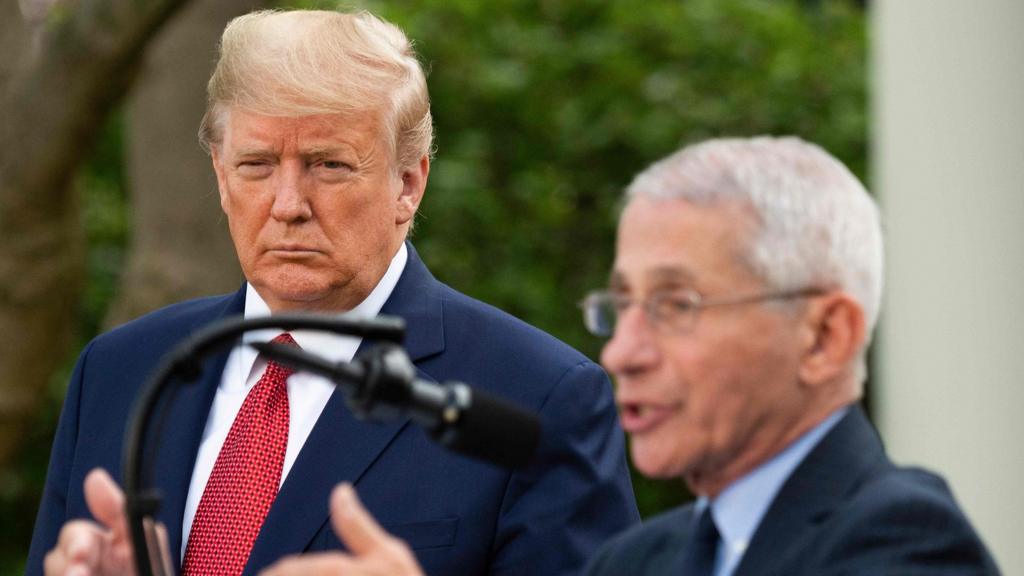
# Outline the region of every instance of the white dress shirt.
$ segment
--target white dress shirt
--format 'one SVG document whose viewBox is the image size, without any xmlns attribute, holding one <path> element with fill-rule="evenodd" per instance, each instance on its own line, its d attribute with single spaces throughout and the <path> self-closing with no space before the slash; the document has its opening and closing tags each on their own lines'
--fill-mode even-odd
<svg viewBox="0 0 1024 576">
<path fill-rule="evenodd" d="M 247 394 L 263 374 L 267 363 L 252 347 L 237 344 L 232 350 L 227 360 L 202 437 L 192 475 L 183 517 L 181 555 L 183 559 L 191 528 L 202 494 L 230 428 Z M 287 379 L 290 418 L 287 447 L 281 477 L 282 484 L 334 390 L 334 385 L 324 377 L 298 371 Z M 290 333 L 303 350 L 336 362 L 352 360 L 362 339 L 314 331 L 296 330 Z M 375 317 L 393 291 L 408 259 L 407 247 L 403 243 L 380 281 L 364 301 L 348 313 L 363 317 Z M 271 315 L 270 309 L 252 286 L 247 285 L 244 315 L 246 319 Z M 280 334 L 278 329 L 246 332 L 243 342 L 268 342 Z"/>
</svg>

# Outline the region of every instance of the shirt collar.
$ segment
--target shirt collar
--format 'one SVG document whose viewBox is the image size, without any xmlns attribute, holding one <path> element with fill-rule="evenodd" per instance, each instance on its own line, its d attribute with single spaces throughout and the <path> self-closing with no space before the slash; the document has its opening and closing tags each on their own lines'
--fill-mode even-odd
<svg viewBox="0 0 1024 576">
<path fill-rule="evenodd" d="M 711 502 L 713 518 L 722 538 L 722 544 L 727 548 L 726 555 L 742 555 L 775 496 L 795 469 L 806 456 L 848 411 L 850 407 L 843 407 L 831 413 L 828 417 L 772 458 L 759 466 L 729 486 Z M 702 497 L 703 503 L 698 502 L 698 506 L 707 506 L 707 499 Z"/>
<path fill-rule="evenodd" d="M 311 330 L 296 330 L 290 332 L 300 347 L 304 350 L 334 361 L 351 361 L 361 339 Z M 392 259 L 388 268 L 376 286 L 364 300 L 350 311 L 337 313 L 351 315 L 362 318 L 369 318 L 377 315 L 395 288 L 408 260 L 408 250 L 404 241 Z M 244 315 L 246 319 L 270 316 L 271 312 L 268 306 L 251 284 L 247 282 Z M 247 331 L 243 336 L 243 342 L 268 342 L 281 333 L 279 329 Z M 246 368 L 243 373 L 248 373 L 256 361 L 258 354 L 256 350 L 248 346 L 243 346 L 240 350 L 242 366 Z"/>
</svg>

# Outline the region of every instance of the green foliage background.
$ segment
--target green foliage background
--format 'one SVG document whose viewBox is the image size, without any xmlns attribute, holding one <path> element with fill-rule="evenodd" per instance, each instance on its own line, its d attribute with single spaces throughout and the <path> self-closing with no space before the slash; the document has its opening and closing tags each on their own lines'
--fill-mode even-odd
<svg viewBox="0 0 1024 576">
<path fill-rule="evenodd" d="M 864 178 L 867 153 L 866 100 L 866 18 L 859 2 L 774 0 L 488 0 L 425 0 L 400 2 L 370 1 L 356 4 L 400 25 L 415 41 L 428 70 L 438 149 L 414 238 L 418 250 L 440 279 L 471 295 L 494 304 L 554 334 L 596 358 L 602 343 L 583 332 L 576 303 L 588 289 L 603 285 L 613 254 L 614 228 L 620 192 L 635 172 L 687 143 L 722 135 L 796 134 L 823 145 Z M 96 332 L 115 288 L 130 230 L 121 155 L 122 123 L 118 114 L 109 124 L 95 155 L 78 180 L 89 241 L 89 289 L 80 322 L 82 344 Z M 0 525 L 0 574 L 21 572 L 67 373 L 67 368 L 53 379 L 48 403 L 15 466 L 0 473 L 0 515 L 11 520 Z M 635 478 L 636 497 L 645 516 L 663 509 L 686 497 L 680 482 L 658 483 Z M 304 6 L 335 7 L 336 3 L 300 2 Z"/>
</svg>

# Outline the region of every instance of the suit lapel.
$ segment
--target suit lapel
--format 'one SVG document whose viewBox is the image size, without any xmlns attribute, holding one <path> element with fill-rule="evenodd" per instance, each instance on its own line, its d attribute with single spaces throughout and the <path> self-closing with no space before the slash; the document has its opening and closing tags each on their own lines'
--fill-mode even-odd
<svg viewBox="0 0 1024 576">
<path fill-rule="evenodd" d="M 225 351 L 206 360 L 199 380 L 187 384 L 179 382 L 166 393 L 161 405 L 166 407 L 166 412 L 161 416 L 162 428 L 154 463 L 154 479 L 152 483 L 160 487 L 162 498 L 160 518 L 167 528 L 172 559 L 175 567 L 179 568 L 182 537 L 182 525 L 184 509 L 195 461 L 205 424 L 229 351 Z M 191 327 L 193 332 L 206 324 L 241 314 L 244 309 L 245 286 L 233 296 L 214 314 L 197 322 Z"/>
<path fill-rule="evenodd" d="M 283 555 L 303 552 L 329 517 L 328 502 L 330 492 L 337 483 L 345 481 L 355 484 L 400 431 L 407 425 L 408 419 L 382 424 L 364 422 L 355 418 L 345 404 L 344 395 L 335 390 L 300 452 L 269 512 L 251 553 L 244 574 L 253 574 Z M 411 245 L 407 243 L 409 258 L 395 289 L 382 308 L 381 315 L 401 316 L 408 323 L 404 345 L 414 362 L 443 351 L 443 309 L 440 294 L 440 285 L 430 274 Z M 357 354 L 375 345 L 364 340 Z"/>
<path fill-rule="evenodd" d="M 444 316 L 442 286 L 432 275 L 426 267 L 411 244 L 407 242 L 408 256 L 406 267 L 394 291 L 381 310 L 382 315 L 398 316 L 406 321 L 406 336 L 403 344 L 411 359 L 416 362 L 442 352 L 445 346 L 444 335 Z M 364 341 L 360 347 L 360 351 L 372 344 Z"/>
<path fill-rule="evenodd" d="M 735 576 L 773 573 L 771 568 L 783 564 L 807 542 L 816 527 L 823 523 L 843 501 L 845 497 L 873 467 L 884 464 L 886 460 L 880 441 L 863 412 L 858 406 L 852 406 L 849 411 L 807 456 L 785 483 L 771 505 L 757 529 L 736 571 Z"/>
<path fill-rule="evenodd" d="M 678 515 L 678 523 L 671 527 L 676 536 L 670 541 L 677 544 L 672 551 L 669 564 L 665 566 L 663 572 L 667 574 L 677 574 L 683 576 L 687 574 L 686 558 L 691 541 L 693 530 L 697 523 L 696 507 L 695 503 L 690 503 L 683 509 L 685 513 Z"/>
</svg>

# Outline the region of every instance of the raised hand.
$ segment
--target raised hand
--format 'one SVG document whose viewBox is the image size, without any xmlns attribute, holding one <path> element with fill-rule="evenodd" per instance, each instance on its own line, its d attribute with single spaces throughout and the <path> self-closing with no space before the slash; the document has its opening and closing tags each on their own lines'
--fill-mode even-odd
<svg viewBox="0 0 1024 576">
<path fill-rule="evenodd" d="M 411 551 L 405 543 L 387 533 L 363 507 L 351 485 L 346 483 L 336 487 L 331 496 L 330 507 L 333 528 L 351 552 L 331 552 L 289 557 L 276 563 L 263 572 L 260 576 L 326 575 L 343 576 L 422 576 L 422 572 Z"/>
<path fill-rule="evenodd" d="M 73 520 L 63 526 L 59 535 L 57 546 L 48 553 L 44 562 L 45 573 L 49 576 L 121 576 L 135 573 L 126 517 L 124 507 L 125 497 L 122 491 L 106 471 L 96 468 L 89 472 L 84 483 L 84 493 L 87 505 L 97 522 L 86 520 Z M 157 530 L 164 553 L 164 558 L 168 558 L 166 530 L 158 525 Z"/>
</svg>

